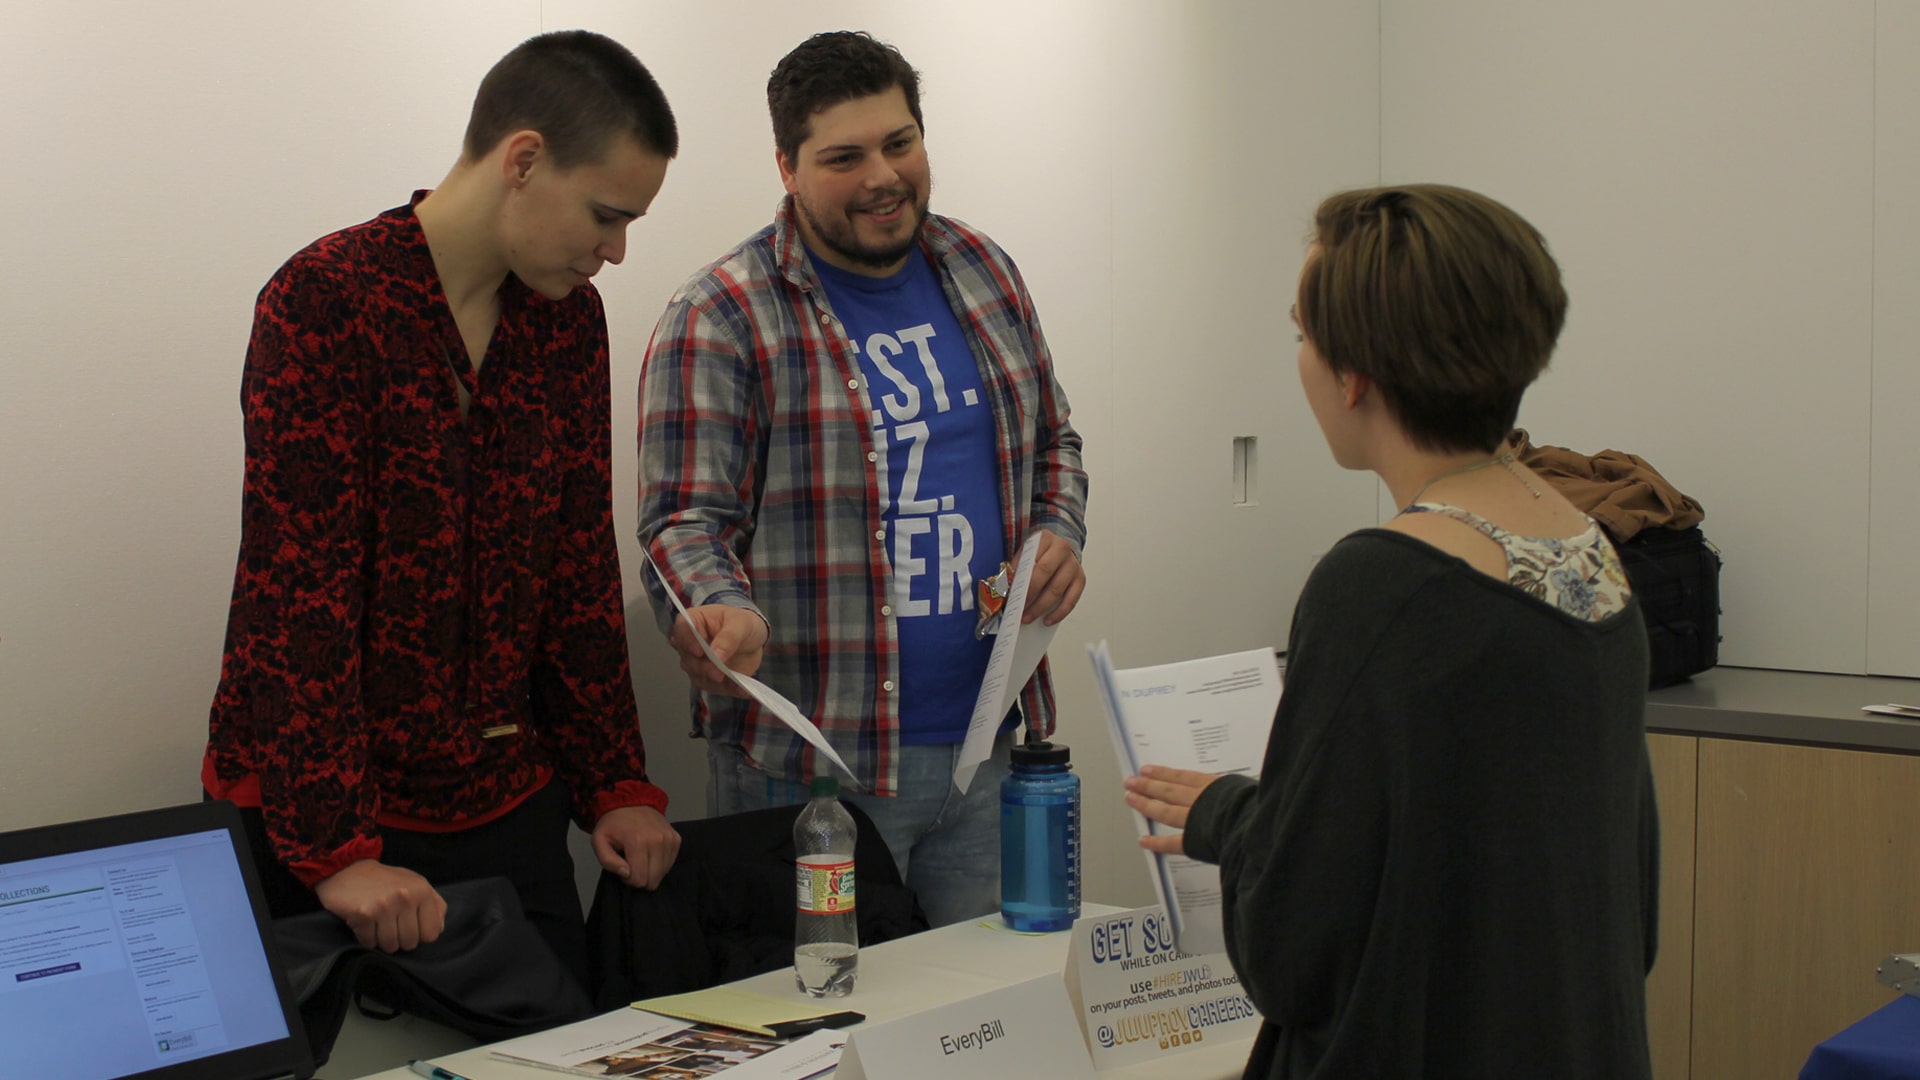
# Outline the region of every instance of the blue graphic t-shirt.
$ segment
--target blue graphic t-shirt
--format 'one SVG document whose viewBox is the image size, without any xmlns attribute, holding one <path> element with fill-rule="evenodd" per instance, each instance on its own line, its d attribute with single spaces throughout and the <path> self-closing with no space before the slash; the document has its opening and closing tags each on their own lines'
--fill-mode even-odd
<svg viewBox="0 0 1920 1080">
<path fill-rule="evenodd" d="M 993 577 L 1005 558 L 993 415 L 967 338 L 952 312 L 933 266 L 916 250 L 902 270 L 884 279 L 856 275 L 812 259 L 831 305 L 856 348 L 868 387 L 889 557 L 893 572 L 891 599 L 901 650 L 901 742 L 910 745 L 953 743 L 964 739 L 994 640 L 977 638 L 976 581 Z"/>
</svg>

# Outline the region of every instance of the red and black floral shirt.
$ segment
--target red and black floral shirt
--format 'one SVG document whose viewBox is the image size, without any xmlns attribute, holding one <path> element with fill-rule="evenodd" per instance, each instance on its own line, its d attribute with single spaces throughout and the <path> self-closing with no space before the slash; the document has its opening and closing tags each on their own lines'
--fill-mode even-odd
<svg viewBox="0 0 1920 1080">
<path fill-rule="evenodd" d="M 242 387 L 246 450 L 242 537 L 219 687 L 213 703 L 203 781 L 211 794 L 262 808 L 276 854 L 309 885 L 381 849 L 374 823 L 437 831 L 470 827 L 504 814 L 556 774 L 570 785 L 582 825 L 619 806 L 666 806 L 665 792 L 647 782 L 629 664 L 611 503 L 610 382 L 604 310 L 591 286 L 550 302 L 509 276 L 499 293 L 500 319 L 478 373 L 473 370 L 411 204 L 319 240 L 285 263 L 259 295 Z M 472 396 L 463 418 L 459 384 Z"/>
</svg>

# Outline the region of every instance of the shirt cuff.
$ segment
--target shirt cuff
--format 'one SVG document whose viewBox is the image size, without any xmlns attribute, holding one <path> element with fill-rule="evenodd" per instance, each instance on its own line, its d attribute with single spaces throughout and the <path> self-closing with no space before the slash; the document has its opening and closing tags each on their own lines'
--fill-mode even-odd
<svg viewBox="0 0 1920 1080">
<path fill-rule="evenodd" d="M 588 821 L 594 823 L 611 810 L 637 806 L 650 807 L 664 814 L 668 804 L 668 796 L 664 790 L 646 781 L 627 780 L 618 782 L 613 788 L 595 795 L 586 806 Z"/>
<path fill-rule="evenodd" d="M 759 617 L 767 627 L 770 641 L 772 636 L 770 620 L 747 593 L 734 589 L 728 589 L 727 591 L 716 593 L 703 600 L 700 606 L 720 605 L 747 610 Z"/>
<path fill-rule="evenodd" d="M 377 837 L 356 837 L 345 845 L 329 853 L 287 864 L 289 871 L 308 888 L 313 888 L 349 865 L 363 859 L 379 860 L 383 853 L 383 842 Z"/>
</svg>

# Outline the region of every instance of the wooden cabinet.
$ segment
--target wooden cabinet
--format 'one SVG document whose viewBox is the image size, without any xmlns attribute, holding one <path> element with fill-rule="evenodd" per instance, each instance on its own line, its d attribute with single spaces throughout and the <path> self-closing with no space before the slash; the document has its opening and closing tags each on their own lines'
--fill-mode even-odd
<svg viewBox="0 0 1920 1080">
<path fill-rule="evenodd" d="M 1658 1080 L 1758 1080 L 1795 1077 L 1812 1046 L 1890 1000 L 1893 992 L 1874 982 L 1874 964 L 1889 951 L 1920 951 L 1920 756 L 1656 734 L 1649 736 L 1662 817 L 1663 867 L 1660 958 L 1648 983 L 1649 1029 Z"/>
<path fill-rule="evenodd" d="M 1696 777 L 1698 738 L 1652 734 L 1648 738 L 1661 824 L 1661 868 L 1658 952 L 1647 982 L 1647 1003 L 1649 1038 L 1655 1080 L 1688 1080 L 1692 1021 Z"/>
</svg>

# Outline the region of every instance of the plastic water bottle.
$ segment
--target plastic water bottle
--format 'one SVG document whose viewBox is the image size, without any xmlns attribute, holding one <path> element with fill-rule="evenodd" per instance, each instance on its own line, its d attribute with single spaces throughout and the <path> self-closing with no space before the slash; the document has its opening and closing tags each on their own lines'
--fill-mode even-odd
<svg viewBox="0 0 1920 1080">
<path fill-rule="evenodd" d="M 838 782 L 832 777 L 815 777 L 810 784 L 810 799 L 794 823 L 797 882 L 794 964 L 798 988 L 815 997 L 839 997 L 851 993 L 857 974 L 858 934 L 855 911 L 855 863 L 856 826 L 849 812 L 838 801 Z"/>
<path fill-rule="evenodd" d="M 1030 741 L 1012 748 L 1011 771 L 1001 784 L 1001 906 L 1003 921 L 1014 930 L 1035 932 L 1069 929 L 1080 914 L 1080 779 L 1070 771 L 1070 752 L 1066 746 L 1042 741 Z"/>
</svg>

